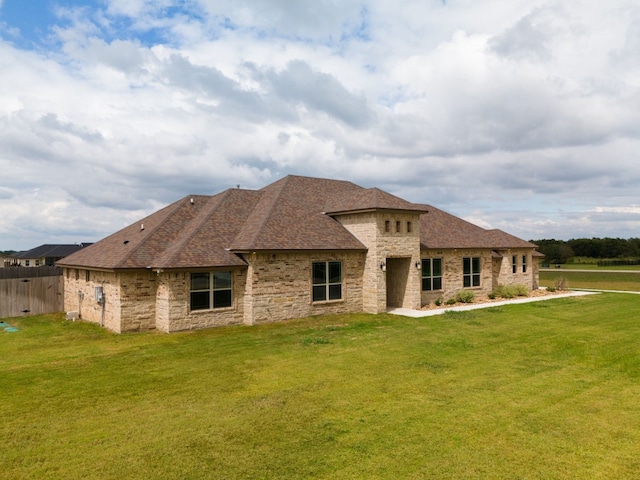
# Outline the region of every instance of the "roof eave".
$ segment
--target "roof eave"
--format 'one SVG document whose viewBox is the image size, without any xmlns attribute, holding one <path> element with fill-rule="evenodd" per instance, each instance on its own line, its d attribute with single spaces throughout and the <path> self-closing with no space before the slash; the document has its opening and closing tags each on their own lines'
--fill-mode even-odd
<svg viewBox="0 0 640 480">
<path fill-rule="evenodd" d="M 374 207 L 370 208 L 356 209 L 348 210 L 332 211 L 322 212 L 322 214 L 330 216 L 335 216 L 352 214 L 369 213 L 380 211 L 388 212 L 393 213 L 411 213 L 415 214 L 420 215 L 428 213 L 428 210 L 420 209 L 412 209 L 390 208 L 379 208 Z"/>
</svg>

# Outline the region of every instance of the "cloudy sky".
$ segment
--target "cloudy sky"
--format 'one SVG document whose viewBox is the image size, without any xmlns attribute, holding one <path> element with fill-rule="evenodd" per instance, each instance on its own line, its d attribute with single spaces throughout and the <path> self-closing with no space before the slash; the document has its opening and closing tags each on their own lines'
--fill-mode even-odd
<svg viewBox="0 0 640 480">
<path fill-rule="evenodd" d="M 392 0 L 0 0 L 0 249 L 29 249 L 41 244 L 95 241 L 186 195 L 216 193 L 230 187 L 259 188 L 288 174 L 344 179 L 366 187 L 376 186 L 414 202 L 426 202 L 487 228 L 499 228 L 525 238 L 640 237 L 640 3 L 636 0 Z"/>
</svg>

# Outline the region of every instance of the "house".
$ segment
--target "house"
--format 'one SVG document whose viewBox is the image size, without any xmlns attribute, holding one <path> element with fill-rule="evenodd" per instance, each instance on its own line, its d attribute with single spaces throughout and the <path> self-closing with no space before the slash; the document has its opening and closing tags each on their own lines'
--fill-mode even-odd
<svg viewBox="0 0 640 480">
<path fill-rule="evenodd" d="M 478 296 L 487 294 L 498 285 L 521 284 L 532 290 L 539 287 L 535 245 L 498 230 L 486 230 L 429 205 L 415 204 L 376 188 L 364 188 L 350 182 L 289 175 L 259 190 L 229 189 L 213 196 L 190 195 L 117 232 L 57 262 L 63 268 L 65 309 L 116 332 L 158 330 L 165 332 L 235 324 L 255 324 L 316 315 L 361 312 L 380 313 L 391 307 L 419 308 L 439 298 L 446 300 L 461 290 L 472 289 Z"/>
<path fill-rule="evenodd" d="M 11 261 L 10 257 L 6 254 L 2 253 L 0 253 L 0 268 L 10 266 L 11 262 Z"/>
<path fill-rule="evenodd" d="M 11 256 L 12 264 L 19 266 L 31 267 L 46 266 L 54 266 L 57 261 L 91 244 L 92 243 L 82 243 L 80 244 L 45 244 L 24 252 L 20 252 Z"/>
</svg>

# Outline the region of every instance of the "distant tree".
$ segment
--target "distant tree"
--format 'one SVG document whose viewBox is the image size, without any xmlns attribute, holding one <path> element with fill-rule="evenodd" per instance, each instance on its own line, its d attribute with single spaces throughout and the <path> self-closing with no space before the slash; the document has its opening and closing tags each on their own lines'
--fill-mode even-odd
<svg viewBox="0 0 640 480">
<path fill-rule="evenodd" d="M 531 241 L 538 246 L 538 250 L 545 255 L 545 263 L 563 264 L 576 255 L 571 248 L 565 241 L 552 239 L 545 239 L 543 240 Z"/>
<path fill-rule="evenodd" d="M 602 243 L 599 239 L 593 238 L 589 239 L 585 238 L 581 238 L 577 239 L 570 239 L 567 243 L 572 249 L 576 256 L 583 257 L 600 258 L 601 252 L 601 243 Z"/>
<path fill-rule="evenodd" d="M 630 251 L 628 247 L 628 243 L 626 240 L 618 238 L 604 238 L 602 241 L 602 245 L 601 258 L 621 258 L 628 257 Z"/>
<path fill-rule="evenodd" d="M 566 263 L 565 257 L 570 253 L 566 246 L 574 253 L 570 256 L 586 257 L 598 259 L 633 258 L 640 258 L 640 238 L 625 239 L 605 237 L 607 238 L 584 238 L 572 239 L 567 241 L 551 239 L 535 240 L 530 241 L 539 246 L 539 250 L 546 255 L 545 263 Z"/>
</svg>

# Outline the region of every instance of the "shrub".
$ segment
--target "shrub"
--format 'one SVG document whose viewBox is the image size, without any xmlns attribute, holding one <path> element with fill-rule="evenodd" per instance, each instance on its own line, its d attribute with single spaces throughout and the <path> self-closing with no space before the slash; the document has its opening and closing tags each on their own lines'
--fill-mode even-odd
<svg viewBox="0 0 640 480">
<path fill-rule="evenodd" d="M 523 296 L 525 297 L 529 295 L 529 291 L 526 285 L 520 284 L 513 286 L 517 296 Z"/>
<path fill-rule="evenodd" d="M 442 305 L 443 301 L 444 300 L 440 297 L 436 299 L 434 303 L 435 303 L 436 306 L 438 306 Z"/>
<path fill-rule="evenodd" d="M 516 285 L 508 285 L 510 286 L 500 285 L 497 287 L 489 294 L 489 298 L 494 298 L 499 297 L 507 299 L 513 298 L 517 296 L 528 296 L 529 292 L 526 286 L 521 284 Z"/>
<path fill-rule="evenodd" d="M 567 279 L 564 277 L 559 277 L 555 279 L 555 288 L 558 290 L 565 290 L 567 287 Z"/>
<path fill-rule="evenodd" d="M 494 292 L 497 297 L 509 299 L 509 298 L 513 298 L 515 295 L 508 286 L 500 285 L 499 286 L 495 288 L 493 292 Z"/>
<path fill-rule="evenodd" d="M 452 305 L 456 303 L 457 302 L 456 298 L 449 298 L 445 303 L 448 305 Z"/>
<path fill-rule="evenodd" d="M 473 291 L 467 290 L 462 290 L 457 293 L 455 299 L 457 302 L 466 303 L 472 303 L 475 298 L 475 294 Z"/>
</svg>

